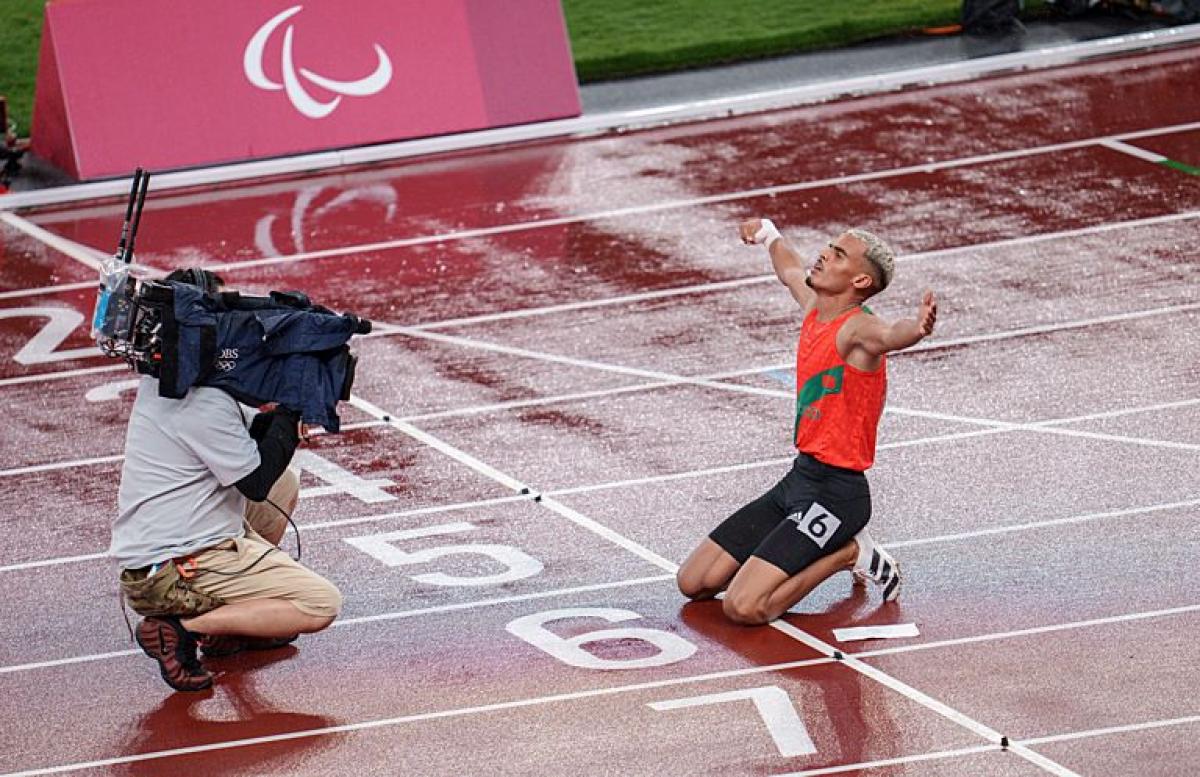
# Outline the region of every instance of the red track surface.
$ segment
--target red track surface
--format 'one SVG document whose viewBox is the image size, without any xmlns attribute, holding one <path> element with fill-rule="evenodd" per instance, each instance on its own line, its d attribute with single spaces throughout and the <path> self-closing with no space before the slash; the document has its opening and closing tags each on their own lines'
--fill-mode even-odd
<svg viewBox="0 0 1200 777">
<path fill-rule="evenodd" d="M 0 768 L 4 773 L 253 774 L 777 774 L 825 769 L 876 775 L 1190 775 L 1200 763 L 1198 712 L 1200 397 L 1196 240 L 1200 179 L 1129 154 L 1123 143 L 1200 166 L 1199 49 L 1187 48 L 1080 66 L 601 139 L 546 144 L 150 198 L 138 260 L 157 268 L 206 263 L 243 289 L 303 288 L 322 303 L 409 328 L 363 339 L 356 395 L 403 423 L 388 426 L 362 407 L 343 405 L 344 434 L 318 438 L 303 456 L 307 494 L 298 511 L 306 562 L 342 587 L 347 607 L 336 627 L 279 652 L 212 662 L 227 671 L 210 694 L 172 695 L 124 632 L 106 547 L 130 397 L 111 361 L 28 346 L 53 308 L 68 336 L 50 338 L 56 350 L 84 348 L 94 272 L 6 226 L 0 229 L 0 482 L 9 511 L 0 522 Z M 713 603 L 683 606 L 669 574 L 705 531 L 785 471 L 790 405 L 785 374 L 799 321 L 761 254 L 734 240 L 738 217 L 769 214 L 804 246 L 858 223 L 879 230 L 903 255 L 896 283 L 875 306 L 888 318 L 908 312 L 925 286 L 938 290 L 943 307 L 936 338 L 895 360 L 876 469 L 874 533 L 896 550 L 908 576 L 901 602 L 887 606 L 840 575 L 813 594 L 780 629 L 732 627 Z M 67 238 L 107 251 L 122 205 L 99 201 L 21 215 Z M 601 629 L 632 629 L 578 651 L 537 647 L 515 623 L 554 611 L 545 628 L 563 640 Z M 838 644 L 835 627 L 915 622 L 920 638 Z M 388 566 L 386 543 L 407 553 L 468 544 L 492 549 Z M 661 703 L 734 691 L 743 697 L 678 709 Z M 513 579 L 473 585 L 517 565 Z M 829 659 L 834 647 L 862 662 Z"/>
</svg>

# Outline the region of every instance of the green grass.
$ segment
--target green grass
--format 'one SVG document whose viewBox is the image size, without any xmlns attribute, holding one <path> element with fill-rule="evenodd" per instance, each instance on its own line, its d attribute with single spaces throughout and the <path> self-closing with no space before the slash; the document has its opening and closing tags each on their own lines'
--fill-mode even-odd
<svg viewBox="0 0 1200 777">
<path fill-rule="evenodd" d="M 961 0 L 563 0 L 579 78 L 583 82 L 780 55 L 805 50 L 836 47 L 875 38 L 915 32 L 925 27 L 957 23 L 961 12 Z M 1027 0 L 1026 14 L 1045 8 L 1045 0 Z"/>
<path fill-rule="evenodd" d="M 839 46 L 885 36 L 909 33 L 924 27 L 952 23 L 959 17 L 962 0 L 709 0 L 563 0 L 579 79 L 585 82 L 647 73 L 662 72 Z M 26 136 L 30 128 L 44 0 L 0 0 L 0 93 L 8 97 L 10 120 L 15 120 L 19 135 Z M 1045 8 L 1045 0 L 1026 0 L 1026 14 Z"/>
<path fill-rule="evenodd" d="M 43 0 L 0 0 L 0 94 L 7 97 L 10 121 L 15 121 L 20 136 L 28 135 L 32 111 L 42 20 Z"/>
</svg>

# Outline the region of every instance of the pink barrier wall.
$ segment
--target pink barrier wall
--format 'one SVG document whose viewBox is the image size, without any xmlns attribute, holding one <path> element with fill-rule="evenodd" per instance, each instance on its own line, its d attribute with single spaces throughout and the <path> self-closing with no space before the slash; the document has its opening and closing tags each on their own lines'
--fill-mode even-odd
<svg viewBox="0 0 1200 777">
<path fill-rule="evenodd" d="M 33 150 L 82 180 L 127 174 L 137 165 L 160 170 L 331 149 L 574 116 L 580 113 L 578 89 L 559 0 L 55 0 L 46 6 L 32 133 Z"/>
</svg>

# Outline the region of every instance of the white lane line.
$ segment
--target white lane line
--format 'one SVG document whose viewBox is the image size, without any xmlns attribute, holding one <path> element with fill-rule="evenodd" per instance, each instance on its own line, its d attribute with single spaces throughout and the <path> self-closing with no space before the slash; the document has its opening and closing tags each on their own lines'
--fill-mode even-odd
<svg viewBox="0 0 1200 777">
<path fill-rule="evenodd" d="M 775 274 L 760 274 L 736 279 L 672 287 L 664 289 L 581 301 L 477 315 L 411 325 L 411 329 L 430 330 L 517 319 L 648 301 L 659 300 L 676 296 L 705 294 L 775 281 Z M 906 258 L 899 256 L 898 261 Z"/>
<path fill-rule="evenodd" d="M 1140 723 L 1115 726 L 1039 737 L 1022 740 L 1027 744 L 1041 744 L 1062 742 L 1095 737 L 1137 732 L 1159 728 L 1200 723 L 1200 715 L 1192 715 L 1177 718 L 1147 721 Z"/>
<path fill-rule="evenodd" d="M 46 381 L 67 379 L 80 376 L 119 371 L 131 372 L 130 368 L 124 363 L 69 370 L 57 372 L 50 372 L 27 375 L 16 377 L 0 379 L 0 387 L 33 383 L 38 383 Z"/>
<path fill-rule="evenodd" d="M 1053 519 L 1047 519 L 1003 526 L 995 526 L 977 530 L 947 534 L 924 538 L 891 542 L 887 543 L 887 548 L 900 547 L 910 547 L 931 544 L 951 542 L 967 539 L 1084 523 L 1113 518 L 1117 518 L 1200 506 L 1200 498 L 1128 508 L 1093 512 Z"/>
<path fill-rule="evenodd" d="M 392 334 L 436 341 L 477 349 L 582 368 L 633 375 L 671 384 L 681 383 L 699 385 L 722 390 L 767 396 L 792 398 L 792 392 L 727 383 L 698 377 L 694 378 L 656 371 L 558 355 L 466 337 L 431 332 L 420 328 L 394 325 Z M 899 352 L 895 356 L 941 350 L 979 343 L 1000 341 L 1085 328 L 1095 326 L 1200 310 L 1200 301 L 1068 321 L 978 334 L 943 340 L 926 341 Z M 762 372 L 790 368 L 793 362 L 782 362 L 761 368 Z"/>
<path fill-rule="evenodd" d="M 428 332 L 411 328 L 400 328 L 398 334 L 542 361 L 642 377 L 715 389 L 792 400 L 794 392 L 695 378 L 596 361 L 563 356 L 463 337 Z M 983 425 L 1003 431 L 1026 431 L 1184 450 L 1200 450 L 1200 445 L 1186 443 L 1116 435 L 1082 430 L 1049 428 L 1044 424 L 1036 426 L 894 408 L 888 411 L 903 415 L 916 415 L 975 425 Z M 925 347 L 918 346 L 899 353 L 909 353 L 954 347 L 966 341 L 975 342 L 994 341 L 1011 337 L 1023 337 L 1047 331 L 1051 325 L 1055 331 L 1199 309 L 1200 302 L 1149 310 L 1118 314 L 1072 322 L 979 335 L 954 341 L 934 342 Z"/>
<path fill-rule="evenodd" d="M 99 272 L 100 261 L 107 257 L 102 252 L 53 233 L 9 211 L 0 210 L 0 220 L 18 231 L 82 264 L 95 272 Z"/>
<path fill-rule="evenodd" d="M 48 295 L 63 292 L 97 288 L 98 281 L 86 281 L 38 287 L 34 287 L 0 291 L 0 299 L 9 299 Z"/>
<path fill-rule="evenodd" d="M 714 672 L 697 675 L 568 693 L 557 694 L 478 706 L 389 718 L 241 740 L 233 740 L 190 748 L 174 749 L 7 774 L 0 777 L 14 777 L 18 775 L 59 773 L 116 764 L 164 758 L 192 752 L 201 752 L 283 740 L 371 729 L 427 720 L 458 717 L 501 710 L 527 707 L 728 679 L 734 679 L 834 663 L 830 656 Z M 1113 622 L 1117 619 L 1127 621 L 1175 615 L 1200 609 L 1200 604 L 1191 607 L 1130 614 L 1110 618 L 1059 624 L 1016 632 L 999 632 L 994 635 L 978 635 L 967 639 L 977 642 L 995 641 L 1052 630 L 1078 629 L 1093 625 L 1098 621 Z M 946 640 L 905 647 L 909 650 L 930 650 L 959 644 L 962 640 Z M 1079 738 L 1079 733 L 1027 740 L 1025 745 Z M 1114 732 L 1156 727 L 1152 722 L 1112 728 Z M 129 655 L 140 655 L 142 651 L 125 651 L 81 660 L 92 660 Z M 980 747 L 986 749 L 998 749 L 999 743 Z M 4 666 L 0 672 L 19 670 Z M 1097 734 L 1106 733 L 1111 729 L 1097 729 Z M 1191 718 L 1179 718 L 1178 722 L 1191 722 Z M 1172 721 L 1162 721 L 1157 725 L 1170 725 Z M 875 652 L 900 652 L 899 647 L 888 651 Z M 855 654 L 868 657 L 873 654 Z"/>
<path fill-rule="evenodd" d="M 301 527 L 306 531 L 345 527 L 396 519 L 438 514 L 443 513 L 492 507 L 533 500 L 533 494 L 513 495 L 424 507 L 390 513 L 374 514 L 342 519 L 337 519 L 309 524 L 305 523 Z M 485 519 L 475 519 L 480 522 Z"/>
<path fill-rule="evenodd" d="M 410 618 L 431 614 L 438 614 L 497 605 L 506 604 L 620 588 L 674 580 L 674 575 L 656 575 L 621 581 L 579 586 L 568 588 L 466 602 L 420 609 L 341 619 L 334 622 L 333 626 L 340 627 Z"/>
<path fill-rule="evenodd" d="M 777 620 L 769 625 L 826 656 L 842 655 L 841 661 L 848 667 L 938 714 L 992 743 L 999 745 L 1004 735 L 956 709 L 864 662 L 854 655 L 841 653 L 825 642 L 785 621 Z M 1059 777 L 1080 777 L 1076 773 L 1016 742 L 1009 742 L 1009 751 Z"/>
<path fill-rule="evenodd" d="M 1011 422 L 1001 420 L 926 411 L 892 406 L 887 408 L 887 412 L 901 416 L 914 417 L 987 427 L 1006 432 L 1028 432 L 1051 435 L 1065 436 L 1153 447 L 1192 451 L 1200 451 L 1200 444 L 1187 443 L 1153 438 L 1136 437 L 1069 428 L 1058 426 L 1069 421 L 1055 420 L 1030 423 Z"/>
<path fill-rule="evenodd" d="M 768 273 L 746 277 L 587 300 L 463 317 L 409 325 L 421 329 L 435 329 L 514 319 L 668 298 L 675 296 L 704 293 L 773 281 L 775 275 Z M 911 262 L 945 257 L 965 253 L 1022 246 L 1150 226 L 1155 226 L 1200 218 L 1200 209 L 1058 231 L 1035 234 L 912 253 L 897 257 L 898 262 Z M 81 282 L 0 292 L 0 299 L 28 297 L 95 287 L 95 282 Z M 213 267 L 226 272 L 236 271 L 240 265 L 234 261 Z M 461 233 L 449 233 L 440 237 L 443 242 L 461 239 Z M 147 274 L 157 274 L 162 271 L 146 268 Z"/>
<path fill-rule="evenodd" d="M 535 490 L 500 470 L 408 423 L 398 420 L 377 406 L 357 396 L 352 396 L 349 401 L 352 405 L 378 419 L 386 422 L 400 431 L 430 446 L 453 459 L 517 492 L 531 493 Z M 549 497 L 535 494 L 534 501 L 656 566 L 674 573 L 674 565 L 649 549 L 603 526 Z"/>
<path fill-rule="evenodd" d="M 1098 146 L 1106 141 L 1135 137 L 1138 133 L 1124 133 L 1012 150 L 866 172 L 761 187 L 717 194 L 545 219 L 470 229 L 445 234 L 406 238 L 243 261 L 213 264 L 209 269 L 227 271 L 300 262 L 438 243 L 442 242 L 492 236 L 553 227 L 711 205 L 856 183 L 869 182 L 910 175 L 920 175 L 976 165 L 983 165 Z M 1200 128 L 1200 121 L 1152 130 L 1157 133 L 1189 131 Z"/>
<path fill-rule="evenodd" d="M 538 706 L 561 702 L 574 701 L 725 679 L 746 677 L 765 673 L 791 670 L 815 665 L 831 663 L 829 659 L 819 658 L 794 661 L 762 667 L 754 667 L 716 672 L 701 675 L 652 681 L 623 686 L 601 688 L 584 691 L 556 694 L 497 703 L 310 729 L 300 731 L 179 748 L 2 774 L 0 777 L 29 777 L 33 775 L 54 774 L 172 757 L 183 755 L 319 736 L 368 730 L 404 724 Z"/>
<path fill-rule="evenodd" d="M 0 478 L 18 476 L 67 469 L 72 469 L 85 466 L 118 462 L 124 459 L 124 455 L 109 455 L 82 459 L 27 466 L 4 470 L 0 470 Z"/>
<path fill-rule="evenodd" d="M 576 359 L 428 331 L 419 327 L 409 327 L 380 321 L 380 336 L 406 336 L 434 340 L 551 362 L 638 376 L 668 383 L 690 383 L 724 390 L 768 396 L 784 396 L 783 392 L 693 378 L 688 378 L 647 370 Z M 1200 309 L 1200 301 L 1144 310 L 967 336 L 943 340 L 925 341 L 896 355 L 911 354 L 1057 332 L 1191 311 Z M 128 370 L 125 364 L 110 365 L 0 379 L 0 387 L 106 372 Z M 762 371 L 789 368 L 791 361 L 766 366 Z"/>
<path fill-rule="evenodd" d="M 142 651 L 138 649 L 101 653 L 67 658 L 20 664 L 0 666 L 0 675 L 17 673 L 26 671 L 92 662 L 134 655 L 142 655 Z"/>
<path fill-rule="evenodd" d="M 862 771 L 889 766 L 960 757 L 988 752 L 1000 752 L 1001 748 L 997 745 L 982 746 L 934 752 L 814 769 L 777 774 L 771 777 L 809 777 Z M 1020 740 L 1021 745 L 1031 746 L 1130 733 L 1152 729 L 1200 723 L 1200 716 L 1187 716 L 1178 718 L 1149 721 L 1139 723 L 1058 734 Z"/>
<path fill-rule="evenodd" d="M 348 403 L 362 411 L 465 465 L 515 491 L 530 490 L 526 485 L 459 449 L 382 410 L 382 409 L 357 395 L 352 395 Z"/>
<path fill-rule="evenodd" d="M 333 627 L 342 627 L 446 613 L 516 602 L 526 601 L 642 585 L 673 580 L 673 575 L 656 575 L 624 580 L 536 592 L 528 594 L 499 597 L 417 609 L 387 612 L 374 615 L 335 620 Z M 84 655 L 29 663 L 0 666 L 0 675 L 100 661 L 109 659 L 143 654 L 140 649 L 127 650 Z"/>
<path fill-rule="evenodd" d="M 777 281 L 773 272 L 734 280 L 670 288 L 651 292 L 625 295 L 538 307 L 525 308 L 410 325 L 413 329 L 432 330 L 531 317 L 669 298 L 675 296 L 699 294 L 762 283 Z M 960 254 L 1018 247 L 1142 227 L 1155 226 L 1200 218 L 1200 210 L 1116 222 L 1109 222 L 1093 226 L 950 247 L 902 255 L 897 257 L 896 261 L 906 263 L 948 257 Z"/>
<path fill-rule="evenodd" d="M 966 637 L 946 639 L 928 643 L 896 646 L 854 653 L 857 658 L 869 658 L 935 649 L 1040 635 L 1124 623 L 1190 614 L 1200 612 L 1200 604 L 1183 606 L 1116 615 L 1000 632 L 995 632 Z"/>
<path fill-rule="evenodd" d="M 982 745 L 978 746 L 924 753 L 879 760 L 838 765 L 829 767 L 775 774 L 770 777 L 811 777 L 861 771 L 877 768 L 961 757 L 991 752 L 1001 752 L 1000 745 Z"/>
<path fill-rule="evenodd" d="M 564 496 L 659 483 L 786 465 L 795 457 L 790 455 L 749 462 L 570 487 L 545 491 L 544 496 Z M 400 518 L 495 506 L 521 501 L 533 500 L 537 494 L 531 493 L 500 497 L 334 520 L 304 525 L 305 530 L 315 530 L 378 522 Z M 1190 501 L 1105 513 L 1100 513 L 1050 520 L 1033 524 L 1021 524 L 1014 528 L 998 527 L 937 538 L 889 543 L 890 546 L 946 541 L 960 536 L 964 538 L 1096 519 L 1192 505 Z M 1000 426 L 985 429 L 910 439 L 877 445 L 877 450 L 883 451 L 1012 432 Z M 1105 418 L 1197 404 L 1200 400 L 1186 400 L 1036 422 L 1030 426 L 1073 423 L 1094 418 Z M 0 573 L 39 568 L 106 558 L 103 552 L 4 565 L 0 565 Z M 363 426 L 390 425 L 388 421 L 359 422 Z M 54 468 L 71 468 L 62 463 L 47 466 Z M 0 470 L 0 477 L 7 473 Z"/>
<path fill-rule="evenodd" d="M 414 338 L 429 340 L 551 363 L 645 378 L 656 381 L 696 385 L 726 391 L 771 397 L 790 396 L 788 392 L 761 388 L 756 386 L 710 381 L 699 377 L 693 378 L 651 370 L 565 356 L 537 351 L 485 341 L 421 330 L 409 327 L 402 327 L 397 330 L 397 334 Z"/>
<path fill-rule="evenodd" d="M 966 336 L 943 341 L 926 341 L 899 353 L 917 353 L 957 347 L 967 345 L 1085 328 L 1097 325 L 1115 323 L 1191 311 L 1200 309 L 1199 301 L 1150 309 L 1096 317 L 1066 322 L 1025 327 L 999 332 Z"/>
<path fill-rule="evenodd" d="M 124 454 L 114 454 L 112 455 L 72 460 L 52 462 L 25 466 L 0 471 L 0 478 L 75 468 L 85 466 L 113 463 L 123 461 Z M 370 421 L 345 424 L 341 427 L 342 432 L 347 432 L 359 429 L 374 428 L 386 425 L 378 421 Z M 319 428 L 309 431 L 310 436 L 315 437 L 331 434 L 324 430 Z M 304 497 L 305 491 L 300 494 Z"/>
<path fill-rule="evenodd" d="M 1100 145 L 1116 151 L 1120 153 L 1144 160 L 1156 164 L 1160 164 L 1168 159 L 1167 157 L 1140 147 L 1117 140 L 1105 140 Z"/>
<path fill-rule="evenodd" d="M 59 557 L 34 561 L 9 564 L 0 566 L 0 573 L 27 570 L 104 559 L 108 558 L 106 551 L 96 553 Z"/>
</svg>

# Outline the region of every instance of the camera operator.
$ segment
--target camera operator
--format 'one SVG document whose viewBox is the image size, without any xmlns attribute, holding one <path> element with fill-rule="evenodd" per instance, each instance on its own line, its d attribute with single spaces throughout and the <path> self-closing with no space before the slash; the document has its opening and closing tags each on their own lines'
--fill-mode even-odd
<svg viewBox="0 0 1200 777">
<path fill-rule="evenodd" d="M 197 648 L 207 657 L 230 654 L 242 649 L 266 649 L 287 644 L 299 635 L 327 628 L 339 614 L 342 596 L 333 584 L 299 564 L 277 546 L 298 496 L 299 478 L 288 466 L 303 432 L 298 415 L 280 406 L 257 414 L 247 427 L 242 406 L 219 388 L 193 387 L 182 400 L 160 397 L 157 378 L 142 377 L 129 421 L 119 495 L 119 514 L 113 525 L 109 554 L 121 565 L 120 587 L 131 608 L 144 617 L 134 634 L 143 651 L 158 662 L 163 679 L 177 691 L 198 691 L 212 686 L 212 676 L 199 662 Z M 220 291 L 222 280 L 209 271 L 191 269 L 173 271 L 166 279 Z"/>
</svg>

